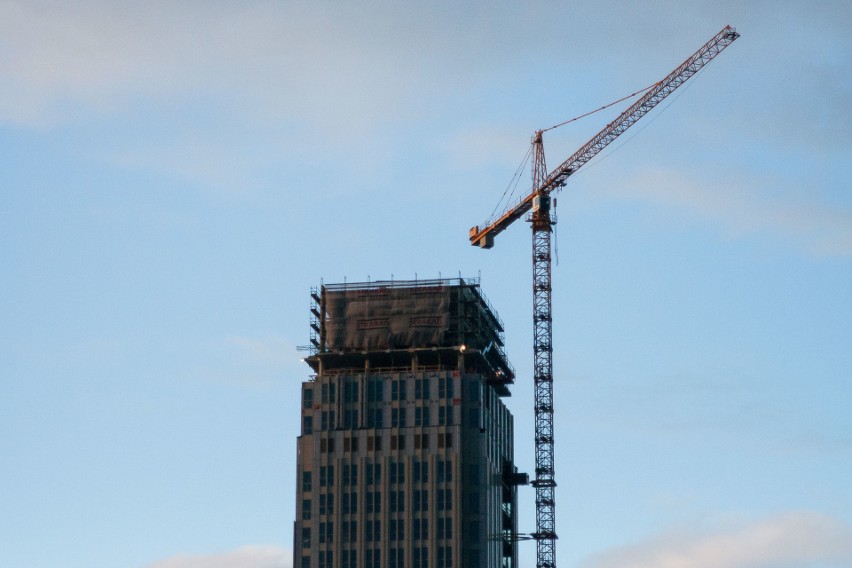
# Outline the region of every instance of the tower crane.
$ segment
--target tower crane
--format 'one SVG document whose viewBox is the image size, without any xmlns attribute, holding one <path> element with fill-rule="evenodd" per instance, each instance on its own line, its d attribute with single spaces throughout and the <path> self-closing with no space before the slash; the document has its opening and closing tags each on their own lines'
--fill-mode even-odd
<svg viewBox="0 0 852 568">
<path fill-rule="evenodd" d="M 532 191 L 496 218 L 469 230 L 469 239 L 472 245 L 487 249 L 493 247 L 495 237 L 515 221 L 528 213 L 532 229 L 534 360 L 534 396 L 535 476 L 531 484 L 535 488 L 536 530 L 531 536 L 537 543 L 537 568 L 556 568 L 555 543 L 557 536 L 555 526 L 555 489 L 553 409 L 553 390 L 551 284 L 551 232 L 555 219 L 551 214 L 551 194 L 559 191 L 570 177 L 721 52 L 740 36 L 731 26 L 726 26 L 667 76 L 647 90 L 645 94 L 551 172 L 547 174 L 541 129 L 531 137 L 534 153 Z"/>
</svg>

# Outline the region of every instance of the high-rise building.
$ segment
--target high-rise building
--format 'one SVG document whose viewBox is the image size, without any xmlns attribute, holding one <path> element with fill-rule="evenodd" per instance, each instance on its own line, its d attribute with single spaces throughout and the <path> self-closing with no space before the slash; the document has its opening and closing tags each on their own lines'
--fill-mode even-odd
<svg viewBox="0 0 852 568">
<path fill-rule="evenodd" d="M 294 568 L 514 568 L 516 564 L 516 486 L 527 481 L 513 463 L 513 420 L 502 400 L 515 376 L 503 350 L 503 324 L 480 290 L 478 279 L 451 279 L 324 285 L 312 291 L 310 356 L 305 359 L 315 374 L 301 386 L 301 434 L 298 439 L 296 519 L 294 529 Z"/>
</svg>

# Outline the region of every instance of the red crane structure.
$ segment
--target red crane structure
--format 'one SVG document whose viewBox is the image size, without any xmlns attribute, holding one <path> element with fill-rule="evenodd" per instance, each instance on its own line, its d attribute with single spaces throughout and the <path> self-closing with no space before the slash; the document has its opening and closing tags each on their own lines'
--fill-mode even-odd
<svg viewBox="0 0 852 568">
<path fill-rule="evenodd" d="M 554 466 L 553 391 L 551 284 L 551 233 L 555 218 L 551 215 L 550 194 L 560 190 L 571 175 L 588 162 L 737 39 L 739 35 L 732 27 L 726 26 L 667 76 L 647 90 L 645 94 L 560 165 L 548 174 L 546 168 L 541 129 L 532 138 L 534 156 L 532 192 L 494 219 L 470 229 L 469 238 L 472 245 L 487 248 L 493 247 L 494 237 L 527 213 L 532 228 L 534 359 L 535 476 L 531 484 L 535 489 L 536 517 L 536 532 L 530 535 L 537 545 L 537 568 L 556 568 L 555 543 L 557 539 L 555 517 L 555 470 Z"/>
</svg>

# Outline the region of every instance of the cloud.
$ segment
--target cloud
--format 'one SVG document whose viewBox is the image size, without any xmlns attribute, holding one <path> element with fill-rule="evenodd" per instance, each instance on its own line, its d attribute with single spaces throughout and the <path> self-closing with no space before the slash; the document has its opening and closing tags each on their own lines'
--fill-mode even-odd
<svg viewBox="0 0 852 568">
<path fill-rule="evenodd" d="M 473 9 L 437 10 L 427 3 L 399 5 L 378 3 L 325 7 L 309 3 L 249 2 L 238 6 L 213 2 L 147 2 L 143 4 L 90 1 L 71 5 L 15 1 L 0 3 L 0 47 L 5 54 L 0 64 L 0 77 L 8 88 L 0 91 L 0 117 L 19 122 L 47 122 L 67 120 L 67 105 L 98 110 L 138 103 L 148 97 L 174 103 L 176 97 L 215 93 L 247 112 L 270 118 L 304 121 L 336 131 L 369 128 L 376 118 L 400 114 L 418 116 L 418 105 L 433 96 L 442 81 L 452 80 L 457 87 L 471 82 L 471 78 L 488 72 L 488 65 L 472 65 L 494 57 L 485 39 L 496 22 L 507 18 L 498 11 L 480 13 Z"/>
<path fill-rule="evenodd" d="M 119 3 L 95 0 L 70 3 L 0 1 L 0 122 L 41 129 L 71 128 L 92 133 L 74 137 L 75 150 L 120 168 L 155 171 L 231 194 L 264 183 L 270 171 L 284 164 L 315 178 L 317 168 L 332 158 L 349 183 L 361 177 L 373 180 L 394 154 L 393 131 L 405 132 L 412 122 L 421 123 L 472 85 L 502 68 L 490 63 L 514 59 L 510 41 L 495 46 L 489 39 L 495 27 L 512 19 L 502 11 L 465 7 L 437 10 L 429 3 L 371 3 L 327 6 L 306 2 L 272 3 L 174 2 Z M 511 26 L 518 41 L 534 22 Z"/>
<path fill-rule="evenodd" d="M 155 562 L 144 568 L 292 568 L 291 553 L 277 546 L 246 546 L 235 550 L 211 555 L 179 555 Z"/>
<path fill-rule="evenodd" d="M 533 129 L 565 117 L 570 101 L 605 84 L 607 96 L 615 97 L 648 81 L 646 67 L 623 64 L 632 49 L 667 72 L 673 44 L 693 47 L 711 31 L 693 22 L 716 21 L 720 11 L 765 22 L 765 10 L 728 1 L 684 10 L 675 2 L 658 14 L 626 9 L 614 2 L 573 13 L 552 0 L 495 7 L 474 3 L 437 6 L 433 3 L 372 1 L 355 3 L 154 1 L 135 4 L 90 0 L 72 3 L 4 0 L 0 10 L 0 122 L 47 129 L 73 124 L 75 149 L 117 167 L 158 172 L 232 194 L 267 185 L 283 165 L 297 188 L 308 175 L 313 186 L 353 187 L 362 180 L 371 182 L 405 151 L 429 151 L 431 128 L 438 127 L 450 168 L 460 163 L 490 169 L 497 161 L 514 168 Z M 772 13 L 782 40 L 743 28 L 738 73 L 719 73 L 720 80 L 739 81 L 747 74 L 750 90 L 762 95 L 743 97 L 743 89 L 733 89 L 732 112 L 746 108 L 736 121 L 754 125 L 744 130 L 758 138 L 777 128 L 779 138 L 801 149 L 804 131 L 816 130 L 807 139 L 848 139 L 846 70 L 848 38 L 841 23 L 849 8 L 837 1 L 828 9 L 788 6 Z M 819 84 L 820 105 L 802 103 L 815 98 L 813 91 L 787 87 L 802 75 Z M 515 144 L 504 136 L 506 119 L 526 124 Z M 759 72 L 746 72 L 746 52 L 759 48 L 750 58 L 761 62 Z M 790 33 L 786 20 L 795 22 L 819 33 Z M 777 50 L 793 41 L 816 47 L 815 56 L 805 48 Z M 732 118 L 711 121 L 728 135 Z M 641 73 L 641 80 L 626 79 L 626 72 Z M 605 45 L 597 39 L 607 29 Z M 546 119 L 534 111 L 547 108 Z"/>
<path fill-rule="evenodd" d="M 790 186 L 791 182 L 760 179 L 753 173 L 744 173 L 741 178 L 716 175 L 687 175 L 678 170 L 662 168 L 645 168 L 640 173 L 629 177 L 622 183 L 612 184 L 594 191 L 603 196 L 645 201 L 678 209 L 695 217 L 711 220 L 724 230 L 728 236 L 736 238 L 752 234 L 771 234 L 788 240 L 804 251 L 816 256 L 852 256 L 852 209 L 836 205 L 825 205 L 801 195 L 804 191 Z"/>
<path fill-rule="evenodd" d="M 580 568 L 808 568 L 836 568 L 852 566 L 852 525 L 838 519 L 812 512 L 791 512 L 754 522 L 702 532 L 676 531 L 654 537 L 646 541 L 609 550 L 583 562 Z"/>
</svg>

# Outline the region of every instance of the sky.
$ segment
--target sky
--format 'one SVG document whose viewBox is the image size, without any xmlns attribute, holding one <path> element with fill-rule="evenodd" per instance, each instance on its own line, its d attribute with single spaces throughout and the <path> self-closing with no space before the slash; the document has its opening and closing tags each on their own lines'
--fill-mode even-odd
<svg viewBox="0 0 852 568">
<path fill-rule="evenodd" d="M 0 0 L 0 485 L 0 565 L 27 568 L 291 568 L 298 388 L 310 373 L 296 346 L 308 344 L 310 289 L 325 282 L 475 276 L 506 324 L 507 351 L 519 375 L 507 404 L 515 416 L 518 467 L 532 471 L 531 235 L 523 221 L 500 234 L 492 251 L 468 246 L 467 228 L 485 221 L 507 189 L 534 132 L 609 103 L 659 80 L 728 23 L 743 36 L 574 177 L 558 196 L 553 277 L 558 565 L 580 568 L 852 568 L 852 290 L 852 4 L 844 1 L 327 2 L 217 1 L 149 2 Z M 559 164 L 626 106 L 627 102 L 544 135 L 548 165 Z M 521 489 L 520 531 L 534 531 L 533 490 Z M 534 544 L 520 543 L 520 566 L 534 566 Z M 526 171 L 515 196 L 530 189 Z"/>
</svg>

